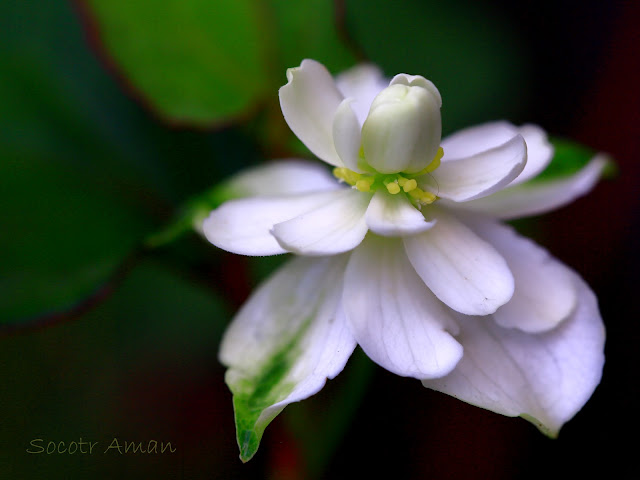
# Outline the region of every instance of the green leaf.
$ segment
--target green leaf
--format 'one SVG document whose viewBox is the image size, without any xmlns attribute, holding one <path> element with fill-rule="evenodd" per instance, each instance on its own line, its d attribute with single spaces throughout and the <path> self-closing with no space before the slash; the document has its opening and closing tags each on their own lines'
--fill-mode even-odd
<svg viewBox="0 0 640 480">
<path fill-rule="evenodd" d="M 333 4 L 324 0 L 293 2 L 284 0 L 168 0 L 160 3 L 138 0 L 123 2 L 109 2 L 97 0 L 84 0 L 88 11 L 102 44 L 131 88 L 140 95 L 145 103 L 171 123 L 205 126 L 227 122 L 253 112 L 260 106 L 267 103 L 271 112 L 277 108 L 277 89 L 286 82 L 285 69 L 299 65 L 303 58 L 317 58 L 335 72 L 345 69 L 354 63 L 354 57 L 341 40 L 335 25 Z"/>
<path fill-rule="evenodd" d="M 340 38 L 336 23 L 335 3 L 324 0 L 309 0 L 294 2 L 287 0 L 268 0 L 274 15 L 274 32 L 278 41 L 280 70 L 278 78 L 280 85 L 284 84 L 286 79 L 285 75 L 286 69 L 297 66 L 306 58 L 311 58 L 323 63 L 334 75 L 352 66 L 355 62 L 355 58 Z"/>
<path fill-rule="evenodd" d="M 256 173 L 260 173 L 260 167 L 240 172 L 226 180 L 195 196 L 186 202 L 171 222 L 159 231 L 149 236 L 144 243 L 149 247 L 154 248 L 163 246 L 173 242 L 188 232 L 201 230 L 202 223 L 212 210 L 229 200 L 254 195 L 253 186 L 260 179 L 254 179 Z"/>
<path fill-rule="evenodd" d="M 216 208 L 226 201 L 246 195 L 229 187 L 229 182 L 223 182 L 200 194 L 185 203 L 176 216 L 171 222 L 160 230 L 147 237 L 145 241 L 145 245 L 151 248 L 161 247 L 170 244 L 186 233 L 200 230 L 200 226 L 212 210 Z"/>
<path fill-rule="evenodd" d="M 595 157 L 596 152 L 588 147 L 570 140 L 559 138 L 549 138 L 554 148 L 554 157 L 547 167 L 538 175 L 529 181 L 530 185 L 531 184 L 570 177 L 575 174 L 588 164 Z M 618 169 L 612 160 L 607 159 L 607 163 L 602 171 L 602 177 L 609 178 L 616 175 Z"/>
<path fill-rule="evenodd" d="M 400 2 L 383 0 L 350 0 L 346 3 L 346 23 L 351 35 L 370 60 L 382 67 L 387 75 L 402 73 L 423 75 L 435 83 L 443 97 L 442 113 L 444 134 L 467 126 L 497 118 L 516 118 L 526 105 L 530 77 L 527 73 L 527 52 L 522 46 L 517 32 L 499 11 L 486 2 L 444 2 L 436 0 L 404 0 Z"/>
<path fill-rule="evenodd" d="M 257 161 L 255 143 L 237 128 L 211 132 L 170 129 L 155 120 L 125 95 L 89 49 L 77 15 L 68 2 L 51 2 L 47 0 L 26 0 L 18 2 L 0 2 L 0 117 L 0 206 L 5 232 L 0 238 L 0 323 L 16 326 L 57 315 L 77 306 L 88 296 L 99 292 L 143 238 L 170 217 L 174 206 L 245 165 Z"/>
<path fill-rule="evenodd" d="M 4 2 L 0 4 L 0 67 L 0 195 L 4 234 L 0 236 L 0 324 L 28 321 L 33 317 L 66 309 L 91 293 L 112 274 L 129 254 L 137 241 L 150 228 L 149 207 L 153 200 L 135 168 L 122 159 L 121 145 L 111 141 L 116 137 L 110 117 L 104 114 L 107 105 L 114 111 L 130 113 L 130 106 L 121 101 L 121 95 L 105 78 L 82 44 L 82 34 L 69 7 L 66 3 L 33 0 L 28 2 Z"/>
<path fill-rule="evenodd" d="M 146 0 L 112 1 L 86 0 L 103 44 L 135 91 L 156 111 L 172 123 L 187 123 L 204 126 L 222 122 L 246 113 L 256 107 L 268 94 L 272 94 L 266 59 L 270 46 L 270 38 L 260 0 L 169 0 L 154 2 Z"/>
<path fill-rule="evenodd" d="M 113 272 L 133 248 L 138 239 L 149 227 L 148 219 L 126 197 L 113 195 L 108 184 L 91 169 L 64 168 L 63 164 L 50 159 L 11 156 L 0 161 L 0 204 L 7 206 L 3 216 L 3 227 L 8 234 L 0 236 L 0 261 L 2 272 L 0 286 L 0 324 L 70 307 L 75 301 L 88 295 Z"/>
<path fill-rule="evenodd" d="M 0 237 L 0 324 L 19 326 L 46 315 L 56 315 L 78 305 L 80 301 L 96 292 L 119 268 L 143 237 L 169 215 L 172 204 L 179 202 L 255 158 L 252 143 L 235 130 L 214 133 L 169 130 L 155 122 L 122 92 L 102 68 L 87 46 L 78 19 L 67 2 L 29 0 L 22 2 L 0 2 L 0 124 L 0 201 L 4 232 Z"/>
<path fill-rule="evenodd" d="M 170 268 L 156 261 L 143 261 L 135 267 L 117 291 L 106 301 L 77 321 L 55 328 L 4 338 L 0 358 L 5 378 L 0 385 L 3 413 L 0 459 L 0 478 L 38 479 L 45 472 L 52 478 L 85 478 L 89 472 L 92 479 L 132 478 L 166 478 L 168 472 L 185 471 L 185 458 L 180 453 L 154 456 L 152 461 L 140 461 L 141 456 L 102 454 L 114 437 L 134 441 L 148 440 L 169 441 L 181 452 L 190 451 L 186 469 L 193 469 L 208 462 L 227 478 L 238 478 L 239 472 L 229 472 L 228 438 L 224 435 L 211 435 L 211 428 L 231 431 L 231 425 L 225 421 L 232 409 L 219 407 L 227 401 L 222 387 L 222 371 L 216 360 L 216 350 L 229 310 L 224 301 L 210 289 L 192 283 L 185 271 Z M 43 438 L 45 448 L 49 441 L 97 441 L 93 454 L 47 454 L 44 462 L 25 452 L 31 439 Z"/>
</svg>

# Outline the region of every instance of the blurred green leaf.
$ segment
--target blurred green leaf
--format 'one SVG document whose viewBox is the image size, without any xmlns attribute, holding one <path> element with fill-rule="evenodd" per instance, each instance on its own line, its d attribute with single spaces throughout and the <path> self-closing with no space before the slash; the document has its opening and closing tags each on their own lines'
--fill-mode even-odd
<svg viewBox="0 0 640 480">
<path fill-rule="evenodd" d="M 554 155 L 553 159 L 545 169 L 538 175 L 531 180 L 530 183 L 541 182 L 568 177 L 575 174 L 589 163 L 594 157 L 596 153 L 593 149 L 574 141 L 561 138 L 552 138 L 549 139 L 554 147 Z M 617 168 L 614 162 L 609 160 L 601 173 L 603 177 L 608 178 L 615 176 L 617 172 Z"/>
<path fill-rule="evenodd" d="M 103 89 L 105 104 L 116 90 L 109 91 L 96 75 L 96 65 L 83 60 L 81 43 L 73 44 L 72 38 L 81 39 L 79 29 L 66 5 L 34 0 L 23 2 L 7 2 L 0 5 L 0 42 L 7 48 L 0 50 L 0 200 L 5 233 L 0 238 L 0 324 L 65 309 L 92 292 L 114 272 L 152 222 L 148 217 L 155 200 L 145 195 L 147 187 L 133 167 L 115 163 L 120 145 L 110 142 L 109 121 L 95 110 L 95 94 L 90 94 L 90 88 Z M 63 50 L 70 56 L 58 55 Z M 74 83 L 83 80 L 87 83 L 80 85 Z"/>
<path fill-rule="evenodd" d="M 293 2 L 282 0 L 170 0 L 159 3 L 142 0 L 123 2 L 109 2 L 97 0 L 84 0 L 91 21 L 88 28 L 94 28 L 104 47 L 130 85 L 150 107 L 171 123 L 208 126 L 230 121 L 255 110 L 260 104 L 277 104 L 277 89 L 286 82 L 285 69 L 299 65 L 303 58 L 316 58 L 335 71 L 347 68 L 354 62 L 353 56 L 341 41 L 335 26 L 333 4 L 324 0 Z"/>
<path fill-rule="evenodd" d="M 0 236 L 0 262 L 3 274 L 0 283 L 0 322 L 33 316 L 43 312 L 67 308 L 79 299 L 88 295 L 111 274 L 129 253 L 137 240 L 150 225 L 139 210 L 132 208 L 127 198 L 114 196 L 109 187 L 92 169 L 62 168 L 61 164 L 46 158 L 12 157 L 0 162 L 0 204 L 5 205 L 3 226 L 8 234 Z"/>
<path fill-rule="evenodd" d="M 138 265 L 111 298 L 78 321 L 60 327 L 4 339 L 0 359 L 5 377 L 0 386 L 3 414 L 0 442 L 0 477 L 27 479 L 52 478 L 170 478 L 201 464 L 213 465 L 222 477 L 235 478 L 239 475 L 233 441 L 233 425 L 230 401 L 223 385 L 222 370 L 216 361 L 217 344 L 229 315 L 225 302 L 211 291 L 191 283 L 185 271 L 170 269 L 156 261 L 145 261 Z M 156 456 L 103 454 L 114 437 L 129 441 L 171 441 L 178 450 L 177 454 Z M 69 443 L 81 439 L 99 443 L 93 455 L 74 454 L 33 455 L 26 452 L 31 439 Z"/>
<path fill-rule="evenodd" d="M 279 86 L 285 83 L 285 72 L 287 68 L 296 67 L 306 58 L 311 58 L 323 63 L 334 75 L 350 67 L 355 63 L 354 55 L 348 49 L 340 37 L 336 27 L 335 8 L 333 3 L 325 0 L 309 0 L 293 2 L 289 0 L 268 0 L 274 15 L 274 31 L 278 41 L 280 66 L 281 70 L 278 74 Z"/>
<path fill-rule="evenodd" d="M 444 134 L 477 123 L 493 119 L 504 118 L 515 120 L 526 105 L 528 91 L 527 58 L 518 35 L 499 11 L 486 2 L 476 3 L 466 0 L 445 2 L 434 0 L 405 0 L 401 2 L 391 2 L 384 0 L 346 0 L 346 23 L 351 35 L 370 60 L 382 67 L 386 74 L 391 76 L 398 73 L 419 74 L 433 81 L 440 91 L 443 99 L 442 113 Z"/>
<path fill-rule="evenodd" d="M 103 69 L 86 44 L 79 21 L 67 2 L 50 2 L 46 0 L 27 0 L 18 2 L 0 2 L 0 117 L 0 208 L 5 232 L 0 238 L 0 324 L 31 321 L 34 317 L 64 311 L 94 292 L 112 275 L 139 242 L 160 223 L 169 218 L 173 205 L 206 188 L 218 179 L 255 160 L 255 148 L 245 135 L 233 129 L 214 133 L 169 130 L 152 119 L 123 93 Z"/>
<path fill-rule="evenodd" d="M 151 248 L 155 248 L 163 246 L 173 242 L 186 233 L 194 231 L 199 231 L 202 223 L 212 210 L 216 208 L 226 201 L 248 195 L 250 193 L 237 188 L 234 182 L 235 177 L 232 177 L 226 181 L 215 185 L 211 188 L 187 201 L 177 214 L 175 218 L 160 230 L 147 237 L 145 244 Z"/>
<path fill-rule="evenodd" d="M 158 3 L 147 0 L 111 1 L 87 0 L 102 42 L 136 92 L 140 93 L 153 109 L 174 123 L 189 123 L 206 126 L 246 113 L 271 92 L 266 59 L 270 48 L 270 37 L 259 0 L 166 0 Z"/>
</svg>

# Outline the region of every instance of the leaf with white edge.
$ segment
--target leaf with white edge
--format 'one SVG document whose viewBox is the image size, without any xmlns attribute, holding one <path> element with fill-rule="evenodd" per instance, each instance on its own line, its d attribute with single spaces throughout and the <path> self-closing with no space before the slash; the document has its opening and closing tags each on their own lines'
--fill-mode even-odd
<svg viewBox="0 0 640 480">
<path fill-rule="evenodd" d="M 226 381 L 233 393 L 238 443 L 242 460 L 246 462 L 256 453 L 265 428 L 285 406 L 315 394 L 324 386 L 327 378 L 334 378 L 344 367 L 355 346 L 355 342 L 348 328 L 340 307 L 342 281 L 347 255 L 315 259 L 300 257 L 295 258 L 278 271 L 258 289 L 240 311 L 226 332 L 221 346 L 220 361 L 228 367 Z"/>
<path fill-rule="evenodd" d="M 581 278 L 574 276 L 578 291 L 578 305 L 573 314 L 553 330 L 539 334 L 529 334 L 517 330 L 499 327 L 491 317 L 460 317 L 458 321 L 461 330 L 458 339 L 464 347 L 464 356 L 454 371 L 442 378 L 422 381 L 424 386 L 453 396 L 468 403 L 508 416 L 520 416 L 534 423 L 542 432 L 551 437 L 556 437 L 561 427 L 577 413 L 588 400 L 600 381 L 604 360 L 605 331 L 594 294 Z"/>
</svg>

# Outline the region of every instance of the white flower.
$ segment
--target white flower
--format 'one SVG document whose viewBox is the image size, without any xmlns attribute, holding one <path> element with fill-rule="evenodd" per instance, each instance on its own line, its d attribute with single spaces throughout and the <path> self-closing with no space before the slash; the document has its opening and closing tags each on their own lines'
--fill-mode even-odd
<svg viewBox="0 0 640 480">
<path fill-rule="evenodd" d="M 533 214 L 559 207 L 590 190 L 598 178 L 605 161 L 598 157 L 572 177 L 545 183 L 527 182 L 545 168 L 554 153 L 543 131 L 534 125 L 517 127 L 502 121 L 466 129 L 440 141 L 440 94 L 432 83 L 420 76 L 396 75 L 386 87 L 379 70 L 366 65 L 334 79 L 320 63 L 307 59 L 287 73 L 289 83 L 280 89 L 281 108 L 290 127 L 313 153 L 334 167 L 335 181 L 319 166 L 299 161 L 281 162 L 241 176 L 237 181 L 250 197 L 228 202 L 212 212 L 202 227 L 211 243 L 232 252 L 248 255 L 268 255 L 290 252 L 299 254 L 259 288 L 238 314 L 225 334 L 219 358 L 229 368 L 226 380 L 233 392 L 241 457 L 248 459 L 255 451 L 265 426 L 288 404 L 310 396 L 341 371 L 357 343 L 371 359 L 395 374 L 420 379 L 424 385 L 502 414 L 526 416 L 551 436 L 582 407 L 599 382 L 603 361 L 604 331 L 594 296 L 580 277 L 532 242 L 521 237 L 498 220 Z"/>
</svg>

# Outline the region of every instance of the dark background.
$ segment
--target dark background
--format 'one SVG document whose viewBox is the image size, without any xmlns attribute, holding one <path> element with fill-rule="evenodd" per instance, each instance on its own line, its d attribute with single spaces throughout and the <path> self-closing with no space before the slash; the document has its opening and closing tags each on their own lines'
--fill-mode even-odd
<svg viewBox="0 0 640 480">
<path fill-rule="evenodd" d="M 223 328 L 256 282 L 278 262 L 250 261 L 217 251 L 191 233 L 158 252 L 137 249 L 140 237 L 162 227 L 185 200 L 240 168 L 286 152 L 263 138 L 269 132 L 249 113 L 211 127 L 168 124 L 134 89 L 102 43 L 91 9 L 84 2 L 7 2 L 0 8 L 2 41 L 0 145 L 2 149 L 3 276 L 0 285 L 6 305 L 0 352 L 0 477 L 5 478 L 311 478 L 393 477 L 398 478 L 572 478 L 595 473 L 617 478 L 639 478 L 637 412 L 639 323 L 638 274 L 640 119 L 640 4 L 636 2 L 507 1 L 434 3 L 407 0 L 400 2 L 335 2 L 342 38 L 354 58 L 370 58 L 391 75 L 401 71 L 422 74 L 435 80 L 445 99 L 443 118 L 447 131 L 478 122 L 504 117 L 516 123 L 535 122 L 554 135 L 568 137 L 613 156 L 620 170 L 615 178 L 603 181 L 590 195 L 540 219 L 531 228 L 537 240 L 586 279 L 598 296 L 608 336 L 603 381 L 589 402 L 562 430 L 557 440 L 547 439 L 526 421 L 498 416 L 422 388 L 420 384 L 371 366 L 361 353 L 351 360 L 344 373 L 313 398 L 290 407 L 267 428 L 260 451 L 247 466 L 238 461 L 230 396 L 215 354 Z M 28 455 L 29 440 L 78 441 L 81 437 L 106 447 L 114 437 L 132 441 L 170 441 L 179 448 L 175 455 Z M 50 289 L 83 275 L 97 280 L 58 297 Z M 78 258 L 97 259 L 89 272 L 71 263 Z M 75 299 L 41 310 L 34 307 L 62 297 Z M 447 88 L 454 99 L 447 110 Z"/>
</svg>

